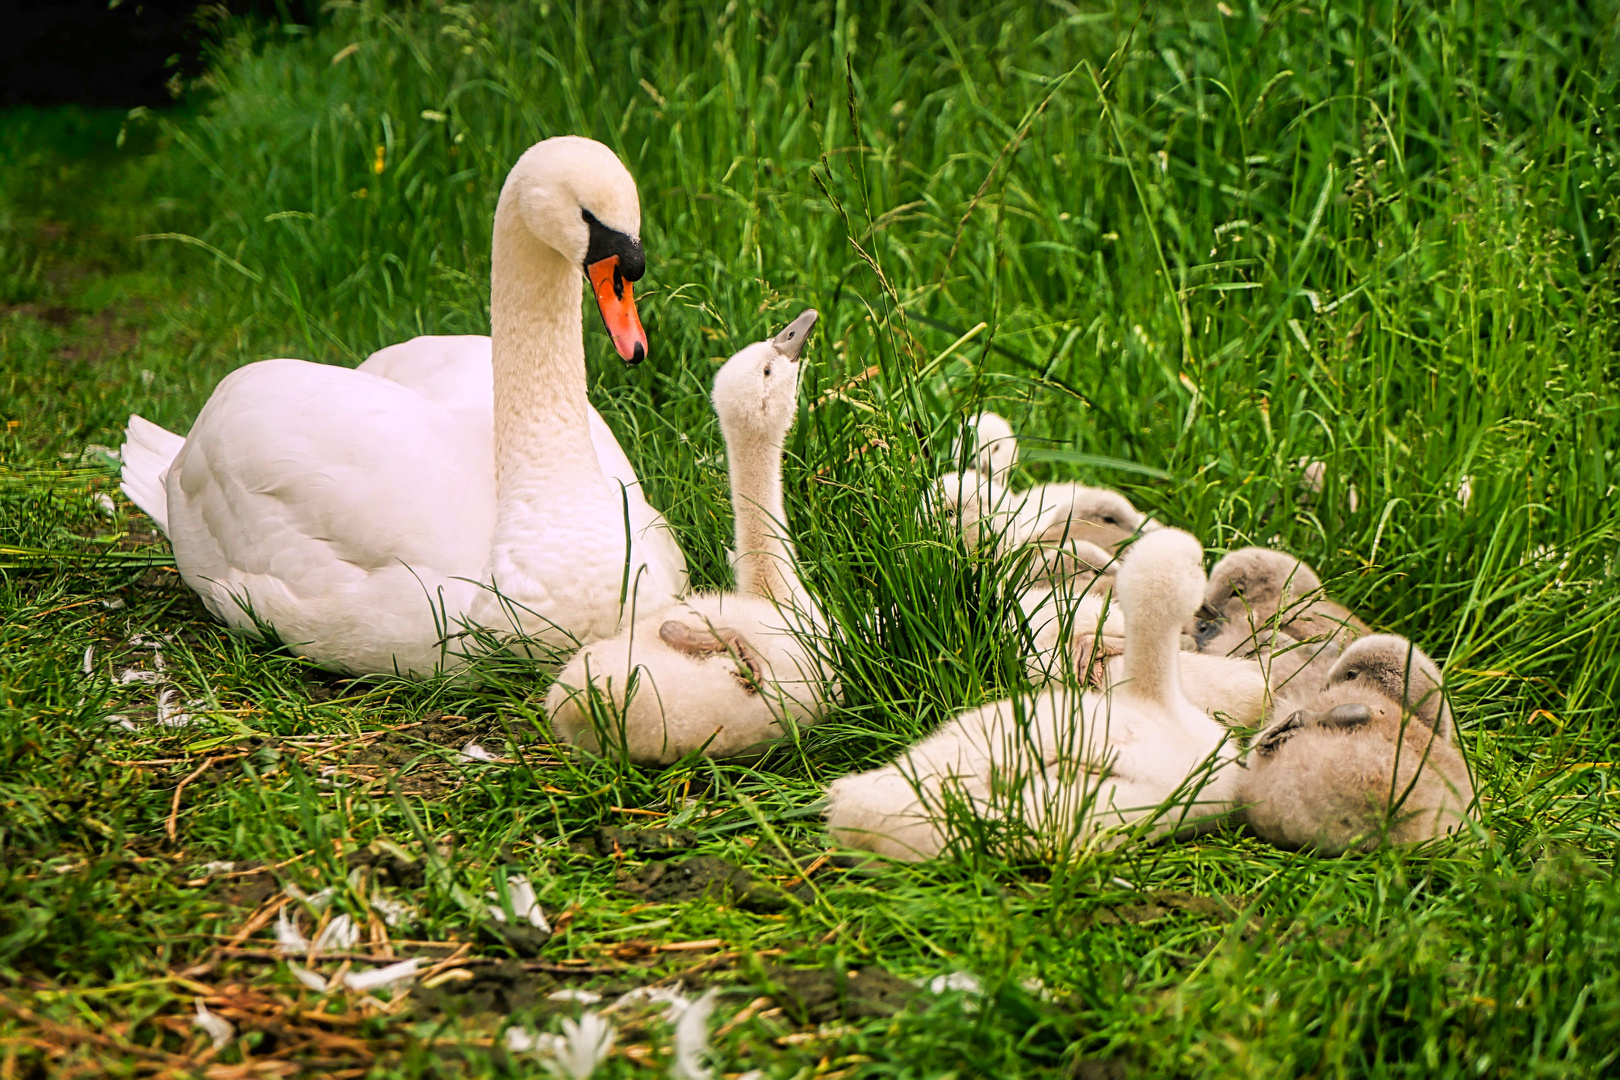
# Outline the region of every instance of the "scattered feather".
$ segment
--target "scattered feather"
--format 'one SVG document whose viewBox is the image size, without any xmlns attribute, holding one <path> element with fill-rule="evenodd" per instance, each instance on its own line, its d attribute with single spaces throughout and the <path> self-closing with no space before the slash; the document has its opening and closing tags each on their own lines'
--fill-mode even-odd
<svg viewBox="0 0 1620 1080">
<path fill-rule="evenodd" d="M 93 672 L 94 654 L 94 645 L 87 647 L 83 655 L 81 666 L 81 673 L 85 675 L 89 675 Z"/>
<path fill-rule="evenodd" d="M 703 995 L 689 1004 L 682 1012 L 676 1024 L 673 1045 L 675 1059 L 669 1074 L 675 1080 L 710 1080 L 713 1071 L 704 1065 L 704 1058 L 709 1052 L 709 1021 L 715 1007 L 718 989 L 712 988 Z"/>
<path fill-rule="evenodd" d="M 320 932 L 314 942 L 314 946 L 317 951 L 345 951 L 353 948 L 359 939 L 359 929 L 349 914 L 342 914 L 333 918 Z"/>
<path fill-rule="evenodd" d="M 766 1080 L 766 1075 L 762 1069 L 754 1069 L 737 1075 L 733 1080 Z"/>
<path fill-rule="evenodd" d="M 197 1013 L 192 1023 L 205 1031 L 211 1040 L 214 1049 L 218 1050 L 230 1042 L 234 1035 L 234 1028 L 229 1022 L 209 1011 L 202 999 L 198 998 L 195 1003 Z"/>
<path fill-rule="evenodd" d="M 120 673 L 117 678 L 118 685 L 145 684 L 154 684 L 162 680 L 161 672 L 135 669 L 129 669 Z"/>
<path fill-rule="evenodd" d="M 353 991 L 362 993 L 380 988 L 389 987 L 401 982 L 415 977 L 422 962 L 420 957 L 405 960 L 395 964 L 357 974 L 351 972 L 344 978 L 344 985 Z"/>
<path fill-rule="evenodd" d="M 104 598 L 100 600 L 101 606 L 107 610 L 117 610 L 121 609 L 125 606 L 125 602 L 120 598 Z"/>
<path fill-rule="evenodd" d="M 513 875 L 507 878 L 507 889 L 513 912 L 519 918 L 527 921 L 536 928 L 548 934 L 552 928 L 539 904 L 532 885 L 524 875 Z M 506 912 L 499 903 L 486 905 L 491 917 L 502 922 L 507 922 Z M 485 895 L 498 901 L 500 896 L 493 890 Z"/>
<path fill-rule="evenodd" d="M 570 1002 L 585 1005 L 592 1005 L 602 1000 L 602 995 L 588 990 L 578 989 L 565 989 L 548 994 L 548 1000 L 556 1002 Z"/>
<path fill-rule="evenodd" d="M 295 900 L 300 902 L 313 912 L 319 913 L 329 906 L 336 893 L 336 888 L 332 886 L 325 887 L 313 894 L 307 894 L 295 884 L 288 883 L 284 891 Z"/>
<path fill-rule="evenodd" d="M 287 966 L 291 974 L 305 987 L 318 993 L 325 993 L 329 987 L 328 981 L 322 976 L 315 972 L 289 962 Z"/>
<path fill-rule="evenodd" d="M 978 979 L 970 973 L 958 971 L 936 977 L 928 983 L 929 991 L 937 995 L 953 991 L 976 994 L 982 993 L 982 985 Z"/>
<path fill-rule="evenodd" d="M 114 714 L 106 717 L 106 722 L 113 725 L 128 731 L 135 731 L 139 730 L 139 726 L 127 716 L 120 714 Z"/>
<path fill-rule="evenodd" d="M 191 723 L 192 719 L 190 714 L 173 705 L 174 692 L 170 689 L 160 692 L 157 705 L 158 709 L 157 723 L 164 728 L 177 729 L 188 727 Z"/>
<path fill-rule="evenodd" d="M 531 1029 L 514 1026 L 507 1028 L 504 1037 L 504 1045 L 510 1053 L 536 1053 L 555 1058 L 559 1056 L 566 1046 L 564 1039 L 559 1035 L 552 1033 L 537 1033 Z"/>
<path fill-rule="evenodd" d="M 1468 509 L 1473 493 L 1471 476 L 1464 475 L 1458 487 L 1456 493 L 1457 500 L 1463 509 Z"/>
<path fill-rule="evenodd" d="M 562 1044 L 555 1053 L 554 1064 L 558 1071 L 571 1080 L 587 1080 L 603 1060 L 610 1054 L 617 1035 L 615 1027 L 598 1013 L 586 1011 L 577 1022 L 566 1017 L 562 1022 Z"/>
<path fill-rule="evenodd" d="M 1044 1001 L 1052 1000 L 1053 995 L 1042 979 L 1038 977 L 1029 977 L 1020 981 L 1021 988 L 1027 993 Z"/>
<path fill-rule="evenodd" d="M 278 914 L 278 920 L 276 928 L 278 951 L 285 953 L 303 953 L 309 951 L 311 944 L 300 929 L 295 918 L 290 918 L 287 910 L 284 906 Z"/>
<path fill-rule="evenodd" d="M 396 928 L 415 922 L 421 913 L 416 907 L 405 902 L 382 896 L 375 896 L 371 901 L 371 907 L 380 914 L 387 926 Z"/>
<path fill-rule="evenodd" d="M 98 511 L 109 517 L 116 516 L 117 511 L 114 501 L 109 494 L 103 492 L 96 495 L 92 501 Z"/>
<path fill-rule="evenodd" d="M 462 749 L 459 755 L 459 761 L 465 763 L 477 761 L 492 762 L 498 759 L 475 741 L 469 741 Z"/>
<path fill-rule="evenodd" d="M 204 864 L 201 868 L 201 874 L 206 875 L 217 873 L 227 873 L 235 870 L 235 861 L 215 860 Z"/>
<path fill-rule="evenodd" d="M 1302 474 L 1301 485 L 1311 494 L 1320 494 L 1325 485 L 1326 466 L 1324 462 L 1307 458 L 1300 458 L 1297 464 Z"/>
</svg>

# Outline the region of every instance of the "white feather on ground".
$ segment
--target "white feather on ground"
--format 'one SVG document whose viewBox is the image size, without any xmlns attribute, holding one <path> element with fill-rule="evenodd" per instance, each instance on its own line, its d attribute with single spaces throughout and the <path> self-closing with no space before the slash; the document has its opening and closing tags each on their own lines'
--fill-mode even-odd
<svg viewBox="0 0 1620 1080">
<path fill-rule="evenodd" d="M 359 941 L 359 930 L 350 915 L 342 914 L 335 917 L 320 931 L 314 942 L 314 948 L 318 951 L 345 951 L 352 948 Z"/>
<path fill-rule="evenodd" d="M 279 913 L 276 929 L 278 951 L 285 953 L 304 953 L 309 951 L 311 944 L 299 927 L 295 918 L 289 916 L 287 909 L 283 907 Z"/>
<path fill-rule="evenodd" d="M 681 1014 L 676 1024 L 673 1047 L 675 1058 L 670 1071 L 673 1080 L 709 1080 L 713 1072 L 702 1063 L 709 1050 L 709 1021 L 715 1007 L 718 990 L 712 988 L 703 995 L 689 1004 Z"/>
<path fill-rule="evenodd" d="M 212 1042 L 213 1048 L 217 1050 L 229 1043 L 234 1036 L 234 1028 L 229 1022 L 213 1013 L 207 1007 L 199 997 L 195 1002 L 196 1014 L 193 1020 L 193 1025 L 204 1030 Z"/>
<path fill-rule="evenodd" d="M 544 932 L 550 933 L 552 929 L 538 901 L 532 885 L 524 875 L 514 875 L 507 878 L 507 893 L 514 914 Z M 491 917 L 502 922 L 507 922 L 506 910 L 499 902 L 499 894 L 491 889 L 485 896 L 498 902 L 486 906 Z"/>
<path fill-rule="evenodd" d="M 423 961 L 419 957 L 408 959 L 394 964 L 360 973 L 349 972 L 342 981 L 342 985 L 357 993 L 388 987 L 415 977 Z"/>
</svg>

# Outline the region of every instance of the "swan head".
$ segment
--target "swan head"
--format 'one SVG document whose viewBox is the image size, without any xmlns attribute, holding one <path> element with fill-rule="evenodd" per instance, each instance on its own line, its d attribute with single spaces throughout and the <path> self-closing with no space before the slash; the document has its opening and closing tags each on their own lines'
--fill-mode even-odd
<svg viewBox="0 0 1620 1080">
<path fill-rule="evenodd" d="M 963 438 L 953 448 L 953 460 L 962 461 L 963 443 L 972 455 L 970 467 L 999 484 L 1005 484 L 1017 460 L 1018 444 L 1010 424 L 998 414 L 989 411 L 979 413 L 968 420 Z"/>
<path fill-rule="evenodd" d="M 625 166 L 606 145 L 575 135 L 545 139 L 525 152 L 509 174 L 501 200 L 513 200 L 521 221 L 533 236 L 582 270 L 589 279 L 604 323 L 622 359 L 636 364 L 648 354 L 647 338 L 635 307 L 631 283 L 643 277 L 645 257 L 639 236 L 641 220 L 637 187 Z"/>
<path fill-rule="evenodd" d="M 800 359 L 806 341 L 818 317 L 814 308 L 805 311 L 774 337 L 748 346 L 731 357 L 717 373 L 712 394 L 713 404 L 729 444 L 735 435 L 778 442 L 786 435 L 795 418 Z"/>
</svg>

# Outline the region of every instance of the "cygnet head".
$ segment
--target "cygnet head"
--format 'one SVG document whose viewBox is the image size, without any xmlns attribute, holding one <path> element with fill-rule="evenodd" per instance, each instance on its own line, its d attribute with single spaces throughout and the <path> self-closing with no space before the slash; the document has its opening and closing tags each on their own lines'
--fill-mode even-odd
<svg viewBox="0 0 1620 1080">
<path fill-rule="evenodd" d="M 572 135 L 546 139 L 527 150 L 513 167 L 502 190 L 497 218 L 513 210 L 534 238 L 582 269 L 591 283 L 603 320 L 621 357 L 633 364 L 647 355 L 647 340 L 634 304 L 632 286 L 645 272 L 645 257 L 639 236 L 641 221 L 637 188 L 626 167 L 609 148 L 593 140 Z"/>
<path fill-rule="evenodd" d="M 1252 645 L 1255 632 L 1285 609 L 1314 594 L 1319 598 L 1323 586 L 1318 575 L 1300 559 L 1285 552 L 1253 547 L 1235 550 L 1217 562 L 1210 572 L 1204 605 L 1190 629 L 1200 650 L 1224 654 L 1232 644 Z"/>
<path fill-rule="evenodd" d="M 1132 627 L 1147 617 L 1179 626 L 1193 615 L 1203 600 L 1206 580 L 1202 566 L 1203 550 L 1198 540 L 1181 529 L 1163 528 L 1145 534 L 1122 558 L 1115 580 L 1115 591 L 1126 613 L 1127 626 Z"/>
<path fill-rule="evenodd" d="M 1363 637 L 1349 645 L 1330 671 L 1319 701 L 1322 706 L 1354 701 L 1363 703 L 1371 693 L 1388 702 L 1387 710 L 1397 718 L 1403 705 L 1418 720 L 1447 740 L 1452 736 L 1452 718 L 1442 690 L 1443 679 L 1439 667 L 1409 640 L 1395 635 L 1380 634 Z"/>
<path fill-rule="evenodd" d="M 1230 552 L 1211 569 L 1206 599 L 1218 608 L 1229 600 L 1240 596 L 1252 608 L 1277 605 L 1284 599 L 1305 596 L 1322 589 L 1322 582 L 1314 570 L 1297 557 L 1282 551 L 1252 547 Z"/>
<path fill-rule="evenodd" d="M 1048 484 L 1034 498 L 1045 522 L 1034 539 L 1044 544 L 1062 544 L 1074 541 L 1082 541 L 1102 548 L 1116 551 L 1139 533 L 1152 531 L 1150 522 L 1127 498 L 1115 491 L 1076 484 Z"/>
<path fill-rule="evenodd" d="M 719 418 L 728 446 L 759 442 L 779 446 L 795 420 L 800 357 L 809 334 L 819 315 L 814 309 L 808 309 L 774 337 L 748 346 L 731 357 L 717 373 L 712 393 L 713 406 Z"/>
<path fill-rule="evenodd" d="M 1018 444 L 1010 424 L 998 414 L 989 411 L 979 413 L 969 419 L 964 438 L 971 456 L 969 467 L 999 484 L 1005 484 L 1017 460 Z M 953 448 L 953 460 L 961 462 L 963 448 L 960 442 Z"/>
</svg>

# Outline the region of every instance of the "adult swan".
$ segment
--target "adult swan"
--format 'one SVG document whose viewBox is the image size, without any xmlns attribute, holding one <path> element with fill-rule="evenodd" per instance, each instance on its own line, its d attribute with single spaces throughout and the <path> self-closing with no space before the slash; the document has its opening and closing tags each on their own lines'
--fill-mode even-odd
<svg viewBox="0 0 1620 1080">
<path fill-rule="evenodd" d="M 616 632 L 634 607 L 661 608 L 685 592 L 686 564 L 662 517 L 645 502 L 631 465 L 586 397 L 580 275 L 583 268 L 619 354 L 632 364 L 646 356 L 646 342 L 629 285 L 644 273 L 637 188 L 623 164 L 603 144 L 562 136 L 536 144 L 519 159 L 502 189 L 493 225 L 491 337 L 422 337 L 382 350 L 354 369 L 280 358 L 247 365 L 221 381 L 185 439 L 132 415 L 123 454 L 123 491 L 169 535 L 182 577 L 218 619 L 249 634 L 266 625 L 293 650 L 336 672 L 426 674 L 458 663 L 457 631 L 470 624 L 521 635 L 558 654 Z"/>
</svg>

